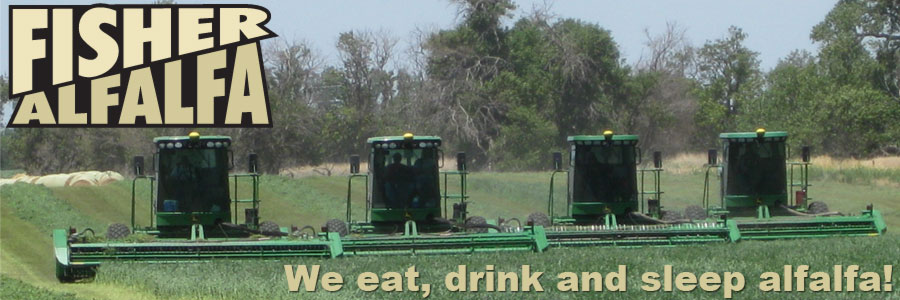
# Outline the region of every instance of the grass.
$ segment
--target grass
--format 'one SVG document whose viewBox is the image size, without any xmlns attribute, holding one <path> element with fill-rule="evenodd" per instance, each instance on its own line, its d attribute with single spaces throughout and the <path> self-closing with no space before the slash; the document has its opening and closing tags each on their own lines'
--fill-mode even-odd
<svg viewBox="0 0 900 300">
<path fill-rule="evenodd" d="M 870 184 L 894 187 L 900 187 L 900 169 L 876 169 L 856 166 L 858 167 L 836 169 L 818 168 L 815 167 L 810 169 L 810 180 L 816 180 L 835 181 L 844 183 L 857 184 Z"/>
<path fill-rule="evenodd" d="M 0 276 L 0 294 L 0 298 L 5 299 L 32 299 L 36 300 L 45 299 L 76 299 L 75 295 L 71 293 L 67 293 L 55 292 L 44 288 L 40 288 L 15 279 L 10 278 L 6 276 Z"/>
<path fill-rule="evenodd" d="M 39 231 L 49 233 L 52 229 L 73 227 L 80 228 L 90 227 L 100 231 L 105 230 L 106 224 L 97 219 L 93 214 L 86 214 L 75 207 L 84 204 L 84 201 L 69 202 L 57 197 L 53 190 L 42 186 L 22 183 L 18 183 L 0 189 L 0 196 L 3 200 L 2 204 L 4 212 L 9 212 L 22 221 L 32 225 Z M 99 207 L 95 207 L 95 211 L 103 211 Z"/>
<path fill-rule="evenodd" d="M 484 299 L 513 297 L 511 293 L 456 293 L 447 291 L 443 284 L 446 274 L 457 271 L 457 265 L 464 264 L 472 271 L 484 271 L 486 265 L 494 265 L 496 271 L 518 272 L 522 264 L 529 264 L 533 272 L 545 272 L 540 281 L 546 291 L 555 291 L 558 271 L 611 273 L 620 264 L 627 266 L 627 293 L 614 296 L 632 299 L 660 298 L 683 299 L 705 298 L 722 299 L 722 293 L 692 292 L 674 292 L 663 295 L 640 291 L 641 274 L 645 272 L 662 272 L 665 264 L 673 265 L 676 272 L 692 272 L 698 275 L 707 272 L 740 272 L 746 277 L 746 286 L 734 299 L 757 299 L 785 296 L 760 292 L 757 288 L 760 274 L 770 271 L 781 273 L 783 265 L 809 265 L 812 271 L 831 271 L 834 264 L 859 265 L 861 270 L 881 272 L 884 264 L 900 265 L 900 250 L 896 247 L 884 247 L 900 243 L 900 236 L 892 235 L 877 239 L 841 238 L 826 240 L 800 241 L 749 242 L 736 245 L 712 245 L 675 248 L 621 249 L 601 249 L 581 248 L 553 249 L 547 253 L 498 253 L 450 256 L 380 257 L 356 257 L 331 260 L 309 259 L 293 259 L 262 261 L 220 261 L 190 265 L 178 264 L 158 264 L 141 266 L 142 272 L 135 272 L 132 264 L 112 264 L 104 266 L 95 282 L 125 285 L 135 284 L 139 288 L 167 298 L 189 298 L 236 299 L 248 297 L 270 299 L 304 298 L 315 299 L 342 298 L 362 298 L 370 295 L 356 288 L 356 276 L 363 272 L 404 272 L 409 266 L 416 266 L 420 276 L 417 282 L 432 284 L 432 296 L 437 299 L 450 298 Z M 344 276 L 345 286 L 340 291 L 332 293 L 326 291 L 290 293 L 283 269 L 285 265 L 321 265 L 321 272 L 336 272 Z M 790 294 L 798 298 L 835 299 L 868 299 L 874 295 L 865 293 L 806 293 Z M 615 293 L 611 292 L 555 293 L 552 298 L 595 298 Z M 514 298 L 546 299 L 547 293 L 515 293 Z M 417 292 L 405 292 L 390 295 L 406 299 L 421 298 Z M 171 273 L 181 278 L 205 278 L 205 280 L 170 280 Z M 874 249 L 863 256 L 856 255 L 860 249 Z M 482 281 L 479 290 L 483 292 L 487 288 Z M 893 286 L 900 283 L 894 275 Z M 900 296 L 896 288 L 893 297 Z"/>
<path fill-rule="evenodd" d="M 829 270 L 832 264 L 858 264 L 865 270 L 881 271 L 881 264 L 900 265 L 900 236 L 895 233 L 900 226 L 900 192 L 895 184 L 900 183 L 898 168 L 816 166 L 811 173 L 814 185 L 809 195 L 818 201 L 825 201 L 834 211 L 857 212 L 870 202 L 882 211 L 891 231 L 887 236 L 876 238 L 845 238 L 802 241 L 745 242 L 739 244 L 676 248 L 604 249 L 552 249 L 546 253 L 505 253 L 447 256 L 352 257 L 332 260 L 296 259 L 261 261 L 219 261 L 191 264 L 109 264 L 102 266 L 95 282 L 84 284 L 60 284 L 54 279 L 49 232 L 53 228 L 91 227 L 102 233 L 110 222 L 129 223 L 131 211 L 131 181 L 99 187 L 48 188 L 24 183 L 0 187 L 0 273 L 3 281 L 0 298 L 9 293 L 55 298 L 73 295 L 85 298 L 186 298 L 232 299 L 241 298 L 362 298 L 370 295 L 356 289 L 355 276 L 362 272 L 402 271 L 415 264 L 421 274 L 419 282 L 432 283 L 433 296 L 479 299 L 514 296 L 501 293 L 451 294 L 443 289 L 443 275 L 463 264 L 479 269 L 488 264 L 496 265 L 497 271 L 515 271 L 523 263 L 531 264 L 534 270 L 547 272 L 542 281 L 545 288 L 554 289 L 556 273 L 563 271 L 613 271 L 618 264 L 628 265 L 628 292 L 621 296 L 628 298 L 721 298 L 721 293 L 679 292 L 662 295 L 639 292 L 640 274 L 645 271 L 660 271 L 664 264 L 674 264 L 676 272 L 735 271 L 746 275 L 748 287 L 736 295 L 737 300 L 779 297 L 844 299 L 849 298 L 870 298 L 873 294 L 855 293 L 795 294 L 764 294 L 756 291 L 757 276 L 764 271 L 779 271 L 784 264 L 809 264 L 813 270 Z M 274 221 L 284 227 L 292 225 L 312 225 L 317 228 L 330 218 L 342 218 L 345 212 L 347 180 L 345 176 L 292 178 L 279 176 L 264 176 L 261 183 L 261 219 Z M 469 176 L 470 215 L 524 219 L 530 212 L 546 210 L 549 172 L 521 173 L 474 173 Z M 680 210 L 689 205 L 699 204 L 704 174 L 689 161 L 666 161 L 667 172 L 662 181 L 665 209 Z M 288 294 L 283 264 L 321 264 L 325 270 L 342 273 L 347 283 L 338 293 Z M 137 224 L 148 225 L 148 188 L 138 186 Z M 543 298 L 595 298 L 611 292 L 573 294 L 517 293 L 514 297 Z M 363 219 L 363 182 L 354 182 L 353 217 Z M 565 209 L 565 176 L 557 176 L 557 213 Z M 894 293 L 883 297 L 900 297 L 895 266 Z M 390 294 L 410 299 L 420 295 L 410 292 Z M 241 185 L 242 198 L 246 197 L 247 185 Z"/>
</svg>

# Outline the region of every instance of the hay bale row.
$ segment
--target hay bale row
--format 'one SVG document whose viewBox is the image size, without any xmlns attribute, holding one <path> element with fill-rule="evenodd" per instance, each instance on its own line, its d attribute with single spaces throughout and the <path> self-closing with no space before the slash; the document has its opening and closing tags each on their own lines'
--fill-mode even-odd
<svg viewBox="0 0 900 300">
<path fill-rule="evenodd" d="M 0 179 L 0 186 L 8 184 L 18 183 L 39 184 L 49 187 L 84 186 L 98 186 L 108 184 L 125 179 L 122 175 L 113 171 L 83 171 L 66 174 L 55 174 L 40 176 L 33 176 L 25 174 L 18 174 L 8 179 Z"/>
</svg>

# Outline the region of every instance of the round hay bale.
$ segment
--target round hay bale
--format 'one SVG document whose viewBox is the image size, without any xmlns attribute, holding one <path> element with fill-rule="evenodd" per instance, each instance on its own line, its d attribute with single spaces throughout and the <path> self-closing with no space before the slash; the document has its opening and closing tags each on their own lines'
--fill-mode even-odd
<svg viewBox="0 0 900 300">
<path fill-rule="evenodd" d="M 20 176 L 15 179 L 16 182 L 19 182 L 31 184 L 35 183 L 36 180 L 40 178 L 37 176 L 23 175 L 25 176 Z"/>
<path fill-rule="evenodd" d="M 72 175 L 76 175 L 80 177 L 88 179 L 96 183 L 98 182 L 98 178 L 100 177 L 102 173 L 97 171 L 79 171 L 81 172 L 72 173 Z"/>
<path fill-rule="evenodd" d="M 92 186 L 96 185 L 96 181 L 88 175 L 81 173 L 72 173 L 69 179 L 65 186 Z"/>
<path fill-rule="evenodd" d="M 106 172 L 109 177 L 118 181 L 124 180 L 125 178 L 124 176 L 117 172 L 113 171 L 108 171 Z"/>
<path fill-rule="evenodd" d="M 119 181 L 124 180 L 123 176 L 117 172 L 111 171 L 107 171 L 105 172 L 99 172 L 95 178 L 97 185 L 104 185 L 112 183 Z"/>
<path fill-rule="evenodd" d="M 49 187 L 64 187 L 70 178 L 70 174 L 55 174 L 51 175 L 42 176 L 33 183 L 43 185 Z"/>
</svg>

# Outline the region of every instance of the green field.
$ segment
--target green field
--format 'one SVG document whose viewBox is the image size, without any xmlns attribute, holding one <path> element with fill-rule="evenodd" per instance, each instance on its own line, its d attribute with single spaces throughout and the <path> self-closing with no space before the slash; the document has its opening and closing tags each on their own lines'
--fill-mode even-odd
<svg viewBox="0 0 900 300">
<path fill-rule="evenodd" d="M 1 298 L 89 298 L 140 299 L 173 298 L 193 299 L 300 298 L 364 297 L 370 295 L 356 288 L 355 277 L 362 272 L 402 272 L 414 264 L 421 274 L 418 282 L 432 284 L 432 297 L 472 298 L 479 299 L 498 297 L 531 298 L 591 298 L 617 296 L 638 299 L 650 298 L 722 298 L 722 292 L 676 292 L 665 294 L 642 292 L 640 274 L 647 271 L 661 272 L 666 264 L 674 265 L 676 272 L 741 272 L 746 278 L 746 286 L 734 299 L 782 298 L 899 299 L 900 234 L 900 173 L 895 170 L 813 170 L 813 187 L 809 196 L 828 203 L 832 210 L 856 213 L 870 203 L 883 212 L 889 228 L 888 236 L 873 238 L 846 238 L 794 241 L 758 242 L 672 248 L 609 249 L 605 248 L 552 249 L 545 253 L 514 253 L 442 256 L 351 257 L 331 260 L 311 259 L 294 259 L 263 261 L 220 261 L 186 264 L 106 264 L 92 283 L 58 284 L 54 276 L 50 232 L 52 228 L 91 227 L 104 231 L 107 224 L 114 222 L 128 223 L 130 213 L 130 181 L 102 187 L 49 188 L 23 184 L 0 187 L 0 272 L 2 276 Z M 605 273 L 615 271 L 618 264 L 628 265 L 627 292 L 590 292 L 546 294 L 542 293 L 450 293 L 443 288 L 444 275 L 455 270 L 458 264 L 467 264 L 471 271 L 483 271 L 485 265 L 494 264 L 496 271 L 518 271 L 521 264 L 530 264 L 533 271 L 545 272 L 540 281 L 546 291 L 556 290 L 556 273 L 592 271 Z M 346 177 L 308 177 L 297 179 L 265 175 L 262 182 L 262 220 L 274 220 L 280 225 L 322 225 L 327 219 L 344 215 Z M 859 265 L 862 271 L 882 272 L 882 265 L 894 265 L 893 293 L 788 293 L 765 294 L 757 290 L 758 275 L 767 271 L 780 272 L 784 264 L 810 265 L 810 272 L 831 270 L 832 264 Z M 488 218 L 507 217 L 525 218 L 530 212 L 545 210 L 549 172 L 535 173 L 483 173 L 470 175 L 471 214 Z M 345 287 L 338 292 L 289 293 L 283 269 L 284 264 L 321 264 L 322 272 L 334 271 L 344 275 Z M 698 204 L 704 177 L 698 171 L 682 175 L 670 175 L 663 177 L 663 205 L 668 209 L 682 209 L 688 205 Z M 138 222 L 146 225 L 148 204 L 145 200 L 138 204 Z M 356 191 L 355 212 L 363 211 L 361 183 Z M 420 298 L 416 291 L 390 294 L 407 298 Z M 559 203 L 564 202 L 564 188 L 557 191 Z"/>
</svg>

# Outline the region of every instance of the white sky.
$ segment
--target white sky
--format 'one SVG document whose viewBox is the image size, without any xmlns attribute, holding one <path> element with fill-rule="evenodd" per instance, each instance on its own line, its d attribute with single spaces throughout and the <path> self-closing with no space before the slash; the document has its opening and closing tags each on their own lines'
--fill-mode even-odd
<svg viewBox="0 0 900 300">
<path fill-rule="evenodd" d="M 656 34 L 664 31 L 667 22 L 676 22 L 687 29 L 687 35 L 693 44 L 700 45 L 705 41 L 723 37 L 731 24 L 740 27 L 749 35 L 746 46 L 759 53 L 763 69 L 768 70 L 794 49 L 806 49 L 815 53 L 817 48 L 809 38 L 811 28 L 822 20 L 835 4 L 836 0 L 797 0 L 787 1 L 767 0 L 745 1 L 721 0 L 667 1 L 632 0 L 628 1 L 596 0 L 561 0 L 557 1 L 529 0 L 517 0 L 517 15 L 527 14 L 536 6 L 550 5 L 552 13 L 558 17 L 575 18 L 597 24 L 609 30 L 628 63 L 633 63 L 639 59 L 646 40 L 644 29 Z M 340 32 L 352 30 L 387 30 L 400 40 L 398 53 L 409 45 L 411 32 L 417 29 L 449 28 L 458 22 L 456 5 L 446 0 L 389 0 L 373 1 L 351 0 L 316 1 L 248 1 L 268 8 L 273 15 L 268 27 L 283 38 L 306 40 L 332 64 L 338 59 L 334 47 Z M 0 41 L 0 73 L 8 74 L 8 1 L 3 1 L 0 13 Z M 14 4 L 91 4 L 95 1 L 11 1 Z M 127 3 L 151 3 L 147 1 L 123 1 Z M 200 1 L 176 1 L 180 3 L 196 3 Z"/>
</svg>

